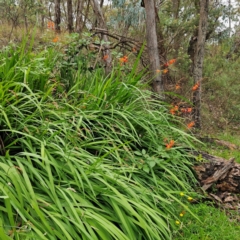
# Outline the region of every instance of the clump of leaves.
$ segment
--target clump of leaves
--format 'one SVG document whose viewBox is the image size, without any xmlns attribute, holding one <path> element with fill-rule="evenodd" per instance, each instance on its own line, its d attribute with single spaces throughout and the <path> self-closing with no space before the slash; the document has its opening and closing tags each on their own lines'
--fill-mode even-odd
<svg viewBox="0 0 240 240">
<path fill-rule="evenodd" d="M 34 91 L 25 82 L 8 79 L 0 81 L 0 86 L 2 90 L 1 101 L 1 125 L 2 153 L 0 164 L 0 195 L 1 211 L 0 238 L 5 239 L 27 239 L 32 238 L 47 239 L 171 239 L 171 230 L 175 227 L 175 208 L 171 201 L 179 201 L 175 194 L 180 191 L 191 192 L 191 185 L 195 180 L 191 170 L 191 159 L 184 150 L 184 146 L 191 146 L 191 136 L 177 129 L 170 121 L 172 117 L 161 103 L 149 98 L 149 92 L 138 89 L 139 77 L 132 70 L 123 82 L 117 69 L 110 76 L 104 77 L 97 72 L 92 75 L 92 83 L 87 76 L 77 70 L 71 87 L 66 91 L 57 92 L 55 84 L 46 91 Z M 165 145 L 164 138 L 174 139 L 177 145 L 167 150 Z M 145 165 L 139 167 L 140 159 L 142 157 Z"/>
</svg>

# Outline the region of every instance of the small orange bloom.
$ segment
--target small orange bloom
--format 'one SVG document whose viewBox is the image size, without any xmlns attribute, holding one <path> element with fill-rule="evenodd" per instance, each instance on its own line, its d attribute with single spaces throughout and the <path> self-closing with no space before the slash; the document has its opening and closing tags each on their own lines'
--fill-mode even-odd
<svg viewBox="0 0 240 240">
<path fill-rule="evenodd" d="M 123 57 L 118 60 L 120 60 L 120 64 L 121 66 L 125 63 L 127 63 L 128 59 L 128 57 L 127 56 L 123 56 Z"/>
<path fill-rule="evenodd" d="M 192 87 L 192 91 L 195 91 L 199 88 L 200 84 L 199 82 L 197 83 Z"/>
<path fill-rule="evenodd" d="M 164 69 L 163 72 L 163 74 L 166 74 L 169 70 L 168 69 Z"/>
<path fill-rule="evenodd" d="M 191 113 L 192 112 L 192 108 L 181 108 L 181 112 L 184 113 Z"/>
<path fill-rule="evenodd" d="M 176 59 L 173 59 L 169 60 L 166 64 L 165 62 L 164 67 L 168 67 L 170 65 L 175 63 L 176 61 Z"/>
<path fill-rule="evenodd" d="M 127 56 L 123 56 L 123 57 L 119 59 L 121 63 L 126 63 L 128 61 L 128 57 Z"/>
<path fill-rule="evenodd" d="M 188 129 L 192 128 L 195 124 L 195 122 L 191 121 L 193 122 L 188 123 L 187 126 Z"/>
<path fill-rule="evenodd" d="M 59 41 L 59 39 L 57 35 L 52 41 L 55 43 Z"/>
<path fill-rule="evenodd" d="M 175 87 L 176 90 L 180 89 L 182 87 L 178 84 L 176 84 Z"/>
<path fill-rule="evenodd" d="M 174 64 L 176 61 L 176 59 L 172 59 L 168 61 L 169 65 Z"/>
<path fill-rule="evenodd" d="M 174 140 L 169 140 L 171 141 L 167 144 L 166 145 L 166 149 L 169 149 L 173 147 L 175 142 Z"/>
<path fill-rule="evenodd" d="M 170 109 L 170 113 L 173 115 L 175 115 L 175 110 L 174 109 Z"/>
<path fill-rule="evenodd" d="M 162 71 L 158 69 L 157 68 L 156 73 L 160 73 Z"/>
<path fill-rule="evenodd" d="M 48 29 L 54 29 L 55 27 L 55 23 L 52 21 L 48 21 L 47 26 Z"/>
<path fill-rule="evenodd" d="M 176 104 L 174 107 L 170 109 L 170 113 L 173 115 L 175 115 L 175 114 L 178 110 L 178 106 Z"/>
<path fill-rule="evenodd" d="M 104 62 L 105 61 L 109 58 L 109 55 L 104 55 L 103 58 Z"/>
</svg>

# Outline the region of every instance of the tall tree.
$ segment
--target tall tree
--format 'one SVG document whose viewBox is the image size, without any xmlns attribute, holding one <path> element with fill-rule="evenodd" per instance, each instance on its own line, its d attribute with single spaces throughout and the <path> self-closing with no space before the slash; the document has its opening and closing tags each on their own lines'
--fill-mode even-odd
<svg viewBox="0 0 240 240">
<path fill-rule="evenodd" d="M 61 21 L 61 11 L 60 4 L 60 0 L 55 0 L 55 31 L 58 33 L 60 33 L 61 29 L 60 27 Z"/>
<path fill-rule="evenodd" d="M 180 4 L 180 0 L 172 0 L 172 4 L 173 14 L 174 19 L 177 19 L 179 14 Z"/>
<path fill-rule="evenodd" d="M 194 110 L 193 115 L 196 128 L 201 128 L 201 116 L 200 112 L 201 108 L 201 90 L 202 74 L 204 55 L 205 44 L 206 40 L 207 30 L 208 16 L 209 4 L 209 0 L 201 0 L 200 3 L 200 15 L 197 40 L 196 46 L 196 50 L 194 54 L 193 79 L 194 77 L 195 88 L 193 94 L 193 102 Z"/>
<path fill-rule="evenodd" d="M 163 93 L 163 86 L 161 76 L 158 72 L 159 72 L 160 67 L 160 63 L 158 47 L 158 42 L 156 28 L 156 17 L 155 4 L 154 0 L 144 0 L 141 5 L 145 7 L 146 15 L 146 35 L 148 52 L 149 60 L 149 65 L 150 73 L 152 77 L 152 90 L 156 93 L 161 94 L 159 93 Z"/>
<path fill-rule="evenodd" d="M 83 20 L 82 14 L 83 8 L 83 0 L 78 0 L 77 3 L 76 12 L 76 16 L 75 31 L 77 32 L 81 32 L 83 25 L 82 26 Z M 88 0 L 88 4 L 89 6 L 89 2 Z"/>
<path fill-rule="evenodd" d="M 68 25 L 68 29 L 69 33 L 72 33 L 73 31 L 73 13 L 72 0 L 67 0 L 67 15 Z"/>
</svg>

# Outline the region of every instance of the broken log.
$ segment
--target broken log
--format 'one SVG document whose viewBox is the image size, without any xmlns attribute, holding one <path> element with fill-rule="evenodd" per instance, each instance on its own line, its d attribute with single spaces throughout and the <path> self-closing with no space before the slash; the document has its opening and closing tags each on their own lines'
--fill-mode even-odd
<svg viewBox="0 0 240 240">
<path fill-rule="evenodd" d="M 206 162 L 201 163 L 194 166 L 193 169 L 196 174 L 202 189 L 205 191 L 209 189 L 214 187 L 214 191 L 225 192 L 236 193 L 240 193 L 240 164 L 235 162 L 234 163 L 234 158 L 227 160 L 223 158 L 211 155 L 205 152 L 194 152 L 194 155 L 201 155 L 202 158 L 206 160 Z"/>
</svg>

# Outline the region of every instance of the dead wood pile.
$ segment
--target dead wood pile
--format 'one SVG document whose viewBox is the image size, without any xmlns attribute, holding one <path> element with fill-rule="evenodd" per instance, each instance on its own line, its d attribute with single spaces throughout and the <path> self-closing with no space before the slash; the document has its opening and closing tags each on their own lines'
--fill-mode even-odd
<svg viewBox="0 0 240 240">
<path fill-rule="evenodd" d="M 199 181 L 202 190 L 207 192 L 210 198 L 217 203 L 222 205 L 226 208 L 231 209 L 235 209 L 240 211 L 240 168 L 240 164 L 235 162 L 233 157 L 228 160 L 215 156 L 209 154 L 205 152 L 194 152 L 194 155 L 201 155 L 202 159 L 207 160 L 198 164 L 193 167 Z"/>
</svg>

